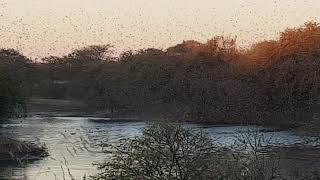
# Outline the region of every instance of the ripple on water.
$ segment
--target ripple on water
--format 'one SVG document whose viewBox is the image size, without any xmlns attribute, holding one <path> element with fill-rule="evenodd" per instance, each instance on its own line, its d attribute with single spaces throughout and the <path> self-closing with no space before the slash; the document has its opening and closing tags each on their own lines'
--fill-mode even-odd
<svg viewBox="0 0 320 180">
<path fill-rule="evenodd" d="M 21 177 L 25 176 L 31 179 L 63 179 L 63 174 L 67 174 L 68 170 L 73 175 L 75 179 L 80 179 L 85 175 L 93 174 L 97 172 L 95 167 L 91 164 L 95 162 L 99 162 L 106 158 L 105 154 L 101 153 L 102 148 L 101 143 L 105 142 L 112 143 L 116 143 L 123 139 L 140 135 L 145 123 L 141 122 L 120 122 L 104 123 L 111 119 L 109 118 L 75 117 L 32 117 L 21 120 L 9 120 L 7 124 L 2 125 L 0 131 L 4 134 L 24 140 L 40 142 L 45 143 L 49 150 L 50 156 L 47 158 L 29 164 L 24 167 L 7 167 L 0 171 L 2 177 L 11 173 L 12 176 Z M 232 144 L 236 133 L 244 133 L 251 129 L 258 128 L 255 126 L 246 127 L 242 126 L 232 126 L 186 125 L 194 128 L 205 129 L 219 144 Z M 275 133 L 265 131 L 265 136 L 276 136 L 278 142 L 288 144 L 293 144 L 301 141 L 301 138 L 289 132 L 280 131 Z M 100 122 L 92 121 L 93 119 Z"/>
</svg>

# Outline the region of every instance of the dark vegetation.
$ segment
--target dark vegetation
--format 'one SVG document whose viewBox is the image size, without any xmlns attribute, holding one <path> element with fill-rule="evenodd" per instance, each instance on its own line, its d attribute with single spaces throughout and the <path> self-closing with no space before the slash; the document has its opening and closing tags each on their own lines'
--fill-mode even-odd
<svg viewBox="0 0 320 180">
<path fill-rule="evenodd" d="M 13 117 L 19 117 L 26 116 L 27 112 L 27 99 L 30 95 L 30 91 L 32 86 L 33 80 L 33 65 L 29 59 L 22 55 L 18 52 L 12 49 L 0 49 L 0 122 L 4 121 L 8 118 Z M 6 137 L 7 134 L 0 133 L 0 164 L 4 164 L 15 163 L 20 164 L 29 161 L 38 159 L 49 155 L 45 146 L 29 142 L 24 142 Z"/>
<path fill-rule="evenodd" d="M 190 128 L 184 127 L 178 124 L 164 123 L 147 125 L 144 130 L 141 136 L 121 142 L 119 146 L 111 146 L 111 148 L 107 148 L 106 153 L 109 153 L 105 162 L 99 163 L 98 166 L 102 172 L 90 178 L 100 180 L 106 179 L 123 180 L 148 179 L 157 180 L 205 180 L 209 179 L 226 180 L 260 180 L 283 179 L 292 179 L 301 180 L 306 179 L 315 180 L 319 179 L 319 167 L 306 169 L 301 167 L 298 175 L 297 171 L 288 171 L 287 167 L 283 167 L 283 159 L 280 151 L 266 151 L 271 149 L 270 140 L 258 131 L 242 133 L 238 136 L 235 144 L 231 147 L 222 147 L 204 132 Z"/>
<path fill-rule="evenodd" d="M 108 110 L 107 116 L 120 116 L 202 122 L 209 123 L 245 123 L 266 124 L 282 126 L 299 126 L 314 121 L 315 114 L 319 111 L 320 63 L 320 25 L 314 22 L 310 22 L 299 28 L 287 29 L 277 40 L 260 42 L 247 49 L 243 50 L 236 47 L 236 40 L 230 38 L 216 37 L 203 43 L 190 40 L 164 50 L 156 49 L 146 49 L 135 52 L 128 51 L 123 53 L 118 57 L 112 57 L 112 46 L 91 46 L 76 50 L 66 56 L 58 57 L 47 57 L 38 62 L 33 62 L 14 50 L 9 49 L 0 51 L 1 65 L 1 116 L 8 116 L 15 112 L 17 107 L 24 109 L 25 105 L 25 97 L 29 97 L 76 100 L 84 102 L 92 110 Z"/>
<path fill-rule="evenodd" d="M 14 49 L 0 49 L 0 118 L 5 118 L 26 115 L 29 99 L 50 99 L 54 105 L 54 99 L 75 100 L 79 102 L 79 108 L 84 104 L 92 111 L 108 112 L 104 116 L 162 119 L 173 121 L 190 121 L 200 123 L 246 123 L 293 127 L 304 127 L 313 135 L 319 137 L 320 127 L 320 24 L 310 22 L 299 28 L 287 29 L 277 40 L 260 42 L 245 50 L 237 48 L 235 39 L 216 37 L 203 43 L 190 40 L 164 50 L 156 49 L 146 49 L 135 52 L 124 52 L 118 57 L 112 57 L 112 46 L 91 46 L 80 49 L 61 57 L 47 57 L 39 61 L 33 62 Z M 103 179 L 247 179 L 276 179 L 279 175 L 277 161 L 260 153 L 261 147 L 251 146 L 249 151 L 245 147 L 241 153 L 222 149 L 203 133 L 188 130 L 178 126 L 173 126 L 169 124 L 154 125 L 145 129 L 142 136 L 126 142 L 115 150 L 110 160 L 99 165 L 102 173 L 92 178 Z M 47 156 L 45 148 L 36 146 L 3 137 L 0 141 L 0 156 L 24 158 L 26 154 L 38 156 Z M 305 179 L 318 178 L 319 174 L 311 174 Z M 250 141 L 249 137 L 240 140 Z"/>
<path fill-rule="evenodd" d="M 31 76 L 32 66 L 31 61 L 22 55 L 18 52 L 12 49 L 0 49 L 0 118 L 6 117 L 19 116 L 24 115 L 26 110 L 26 100 L 27 94 L 31 84 Z"/>
<path fill-rule="evenodd" d="M 48 153 L 46 147 L 42 145 L 38 145 L 33 143 L 25 142 L 18 141 L 10 138 L 0 137 L 0 164 L 3 164 L 4 162 L 9 163 L 13 163 L 11 162 L 18 163 L 23 163 L 27 161 L 35 160 L 48 156 Z"/>
</svg>

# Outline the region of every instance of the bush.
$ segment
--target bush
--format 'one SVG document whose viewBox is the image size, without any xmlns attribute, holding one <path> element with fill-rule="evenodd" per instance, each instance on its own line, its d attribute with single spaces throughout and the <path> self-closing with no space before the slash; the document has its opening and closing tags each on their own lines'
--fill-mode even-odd
<svg viewBox="0 0 320 180">
<path fill-rule="evenodd" d="M 28 92 L 29 87 L 31 83 L 30 79 L 30 75 L 31 71 L 30 72 L 31 61 L 22 55 L 18 51 L 11 49 L 0 49 L 0 117 L 6 117 L 19 116 L 25 114 L 26 109 L 25 100 L 26 100 L 25 96 Z"/>
<path fill-rule="evenodd" d="M 145 129 L 142 136 L 129 141 L 116 149 L 114 156 L 108 161 L 99 165 L 99 168 L 105 170 L 95 178 L 99 179 L 197 179 L 207 179 L 209 174 L 210 176 L 215 169 L 211 167 L 217 164 L 215 162 L 217 149 L 210 138 L 201 132 L 193 132 L 180 126 L 176 126 L 165 124 L 156 124 Z"/>
<path fill-rule="evenodd" d="M 198 130 L 183 127 L 180 125 L 159 123 L 151 125 L 145 128 L 142 135 L 131 140 L 127 140 L 124 144 L 111 148 L 111 154 L 106 162 L 97 165 L 102 172 L 91 178 L 94 179 L 120 179 L 124 180 L 139 179 L 147 179 L 158 180 L 162 179 L 171 180 L 199 180 L 212 179 L 245 180 L 249 179 L 253 180 L 274 179 L 278 174 L 278 165 L 276 160 L 270 157 L 257 153 L 262 150 L 262 144 L 255 143 L 255 147 L 250 146 L 250 149 L 242 149 L 243 153 L 231 151 L 230 149 L 218 146 L 206 133 Z M 253 136 L 258 139 L 247 138 L 243 141 L 238 141 L 248 144 L 254 144 L 253 141 L 261 141 L 261 136 Z"/>
<path fill-rule="evenodd" d="M 5 72 L 0 69 L 0 118 L 24 115 L 26 112 L 25 96 L 23 94 L 21 85 L 18 80 L 11 77 Z"/>
</svg>

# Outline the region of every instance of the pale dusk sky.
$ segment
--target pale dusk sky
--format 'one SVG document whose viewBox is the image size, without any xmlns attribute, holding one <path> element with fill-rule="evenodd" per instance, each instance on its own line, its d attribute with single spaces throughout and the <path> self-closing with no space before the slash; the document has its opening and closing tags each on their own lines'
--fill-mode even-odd
<svg viewBox="0 0 320 180">
<path fill-rule="evenodd" d="M 202 42 L 217 35 L 237 37 L 238 45 L 245 47 L 255 42 L 266 39 L 275 39 L 279 33 L 289 27 L 295 27 L 303 24 L 307 21 L 320 21 L 320 0 L 0 0 L 0 48 L 14 48 L 19 50 L 27 56 L 34 58 L 52 55 L 65 55 L 74 49 L 89 45 L 110 44 L 115 46 L 115 52 L 151 47 L 164 49 L 186 40 L 194 39 Z"/>
</svg>

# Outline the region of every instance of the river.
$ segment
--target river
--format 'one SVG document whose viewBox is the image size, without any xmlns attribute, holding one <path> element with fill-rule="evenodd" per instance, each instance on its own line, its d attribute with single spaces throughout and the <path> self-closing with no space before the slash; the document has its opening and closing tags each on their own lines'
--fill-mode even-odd
<svg viewBox="0 0 320 180">
<path fill-rule="evenodd" d="M 0 177 L 10 177 L 18 179 L 46 180 L 55 179 L 70 179 L 70 177 L 78 179 L 97 173 L 97 170 L 93 163 L 102 161 L 107 157 L 102 151 L 101 143 L 116 143 L 123 139 L 141 135 L 142 130 L 146 123 L 142 122 L 108 122 L 108 119 L 84 117 L 39 117 L 35 116 L 22 119 L 13 119 L 1 125 L 0 133 L 4 135 L 26 141 L 30 141 L 39 143 L 43 143 L 47 146 L 50 156 L 41 160 L 28 163 L 20 166 L 3 164 L 0 167 Z M 189 124 L 185 126 L 200 128 L 207 132 L 217 143 L 227 146 L 233 144 L 236 135 L 251 129 L 260 128 L 256 126 L 225 126 L 203 125 Z M 273 137 L 272 142 L 273 144 L 291 145 L 303 142 L 303 138 L 296 135 L 292 132 L 286 131 L 270 131 L 267 129 L 263 132 L 266 137 Z"/>
</svg>

